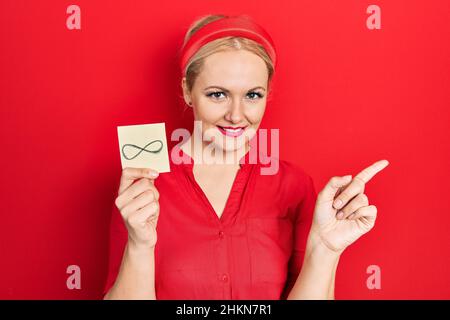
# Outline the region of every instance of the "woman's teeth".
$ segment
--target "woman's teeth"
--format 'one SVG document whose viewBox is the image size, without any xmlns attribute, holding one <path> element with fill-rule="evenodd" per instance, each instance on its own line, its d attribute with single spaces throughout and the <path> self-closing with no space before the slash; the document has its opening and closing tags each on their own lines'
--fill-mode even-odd
<svg viewBox="0 0 450 320">
<path fill-rule="evenodd" d="M 219 130 L 225 135 L 235 137 L 239 136 L 244 132 L 245 128 L 246 127 L 234 128 L 226 128 L 218 126 Z"/>
<path fill-rule="evenodd" d="M 224 127 L 225 131 L 230 132 L 238 132 L 242 130 L 242 128 L 231 129 L 225 128 Z"/>
</svg>

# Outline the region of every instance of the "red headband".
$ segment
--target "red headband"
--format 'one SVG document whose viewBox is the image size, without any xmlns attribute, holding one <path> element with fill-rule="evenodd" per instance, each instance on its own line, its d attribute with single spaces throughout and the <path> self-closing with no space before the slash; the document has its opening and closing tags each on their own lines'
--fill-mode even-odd
<svg viewBox="0 0 450 320">
<path fill-rule="evenodd" d="M 205 25 L 195 32 L 183 48 L 181 54 L 181 59 L 180 63 L 182 75 L 184 76 L 186 66 L 190 58 L 205 44 L 219 38 L 230 36 L 244 37 L 255 41 L 262 45 L 265 49 L 275 66 L 276 62 L 276 53 L 274 43 L 269 34 L 260 26 L 246 16 L 235 16 L 233 17 L 221 18 Z"/>
</svg>

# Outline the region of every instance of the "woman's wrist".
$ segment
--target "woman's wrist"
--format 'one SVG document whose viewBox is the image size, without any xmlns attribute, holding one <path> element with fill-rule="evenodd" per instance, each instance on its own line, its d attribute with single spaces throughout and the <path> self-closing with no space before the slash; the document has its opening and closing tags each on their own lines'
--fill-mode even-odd
<svg viewBox="0 0 450 320">
<path fill-rule="evenodd" d="M 137 245 L 129 241 L 126 246 L 125 253 L 126 260 L 129 265 L 135 270 L 139 270 L 145 273 L 149 272 L 154 266 L 154 247 L 143 246 L 141 245 Z"/>
<path fill-rule="evenodd" d="M 130 239 L 128 239 L 127 245 L 127 249 L 129 253 L 135 256 L 144 256 L 155 253 L 154 252 L 155 246 L 145 245 L 147 244 L 137 243 L 135 242 Z"/>
<path fill-rule="evenodd" d="M 316 228 L 312 227 L 310 232 L 308 238 L 305 255 L 309 257 L 320 257 L 320 260 L 325 259 L 334 261 L 339 259 L 341 254 L 344 251 L 338 251 L 334 250 L 327 245 L 320 235 L 319 231 Z"/>
<path fill-rule="evenodd" d="M 311 228 L 307 242 L 305 254 L 301 271 L 298 276 L 297 280 L 287 299 L 330 299 L 333 295 L 331 292 L 335 275 L 335 271 L 339 261 L 340 253 L 332 250 L 325 245 L 315 228 Z"/>
</svg>

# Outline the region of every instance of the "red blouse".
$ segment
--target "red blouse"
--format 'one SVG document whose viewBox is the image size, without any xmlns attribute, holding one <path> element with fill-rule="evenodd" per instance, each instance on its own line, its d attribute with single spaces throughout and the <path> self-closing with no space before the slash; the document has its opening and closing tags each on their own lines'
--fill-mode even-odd
<svg viewBox="0 0 450 320">
<path fill-rule="evenodd" d="M 253 164 L 248 163 L 249 151 L 241 160 L 241 164 L 234 181 L 222 215 L 218 217 L 203 191 L 194 178 L 193 171 L 193 158 L 190 164 L 176 164 L 170 159 L 171 173 L 162 173 L 154 182 L 160 194 L 160 213 L 157 226 L 158 239 L 155 248 L 155 287 L 157 299 L 285 299 L 296 280 L 301 268 L 307 239 L 311 223 L 316 198 L 316 194 L 312 179 L 301 168 L 286 161 L 279 160 L 279 171 L 273 175 L 261 175 L 260 168 L 271 165 L 260 162 Z M 117 277 L 127 239 L 127 231 L 118 209 L 114 205 L 110 230 L 109 270 L 103 295 L 109 290 Z M 191 158 L 175 145 L 175 151 L 185 157 Z"/>
</svg>

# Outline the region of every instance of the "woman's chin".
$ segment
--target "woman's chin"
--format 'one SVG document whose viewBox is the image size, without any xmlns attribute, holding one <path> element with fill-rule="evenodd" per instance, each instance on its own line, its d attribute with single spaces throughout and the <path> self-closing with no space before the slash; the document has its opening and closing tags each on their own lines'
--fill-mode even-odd
<svg viewBox="0 0 450 320">
<path fill-rule="evenodd" d="M 216 144 L 216 147 L 221 150 L 227 152 L 234 152 L 239 150 L 243 147 L 244 147 L 245 142 L 243 139 L 239 138 L 232 138 L 234 139 L 229 139 L 223 140 L 219 143 Z"/>
</svg>

